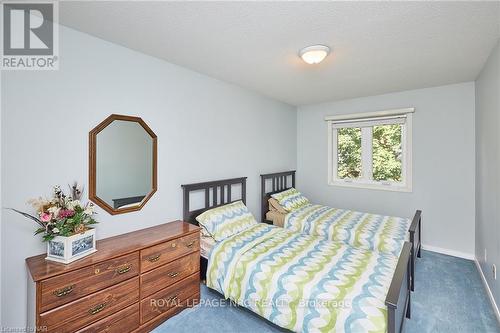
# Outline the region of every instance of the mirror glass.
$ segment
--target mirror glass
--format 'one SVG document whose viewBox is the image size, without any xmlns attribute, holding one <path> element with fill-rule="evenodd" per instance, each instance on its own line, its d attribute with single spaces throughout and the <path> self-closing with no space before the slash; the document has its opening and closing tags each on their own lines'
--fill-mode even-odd
<svg viewBox="0 0 500 333">
<path fill-rule="evenodd" d="M 135 119 L 118 119 L 125 116 L 117 116 L 109 122 L 109 118 L 94 130 L 95 134 L 91 139 L 94 164 L 90 166 L 94 171 L 91 180 L 91 191 L 94 195 L 92 199 L 98 204 L 112 214 L 140 209 L 156 189 L 156 150 L 156 136 L 140 118 L 130 117 Z"/>
</svg>

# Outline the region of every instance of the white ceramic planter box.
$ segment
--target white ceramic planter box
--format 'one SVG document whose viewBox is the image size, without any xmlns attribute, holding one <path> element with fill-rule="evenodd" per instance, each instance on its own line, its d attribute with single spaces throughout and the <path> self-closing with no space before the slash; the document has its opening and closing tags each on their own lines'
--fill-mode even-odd
<svg viewBox="0 0 500 333">
<path fill-rule="evenodd" d="M 92 228 L 81 234 L 76 234 L 68 237 L 58 236 L 48 242 L 47 249 L 47 255 L 46 260 L 50 260 L 67 264 L 90 254 L 96 252 L 95 229 Z"/>
</svg>

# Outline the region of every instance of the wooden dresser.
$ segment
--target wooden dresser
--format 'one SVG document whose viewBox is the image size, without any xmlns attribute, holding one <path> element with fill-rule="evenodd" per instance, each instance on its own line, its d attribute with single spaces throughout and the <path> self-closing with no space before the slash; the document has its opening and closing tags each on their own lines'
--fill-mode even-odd
<svg viewBox="0 0 500 333">
<path fill-rule="evenodd" d="M 29 327 L 37 327 L 40 331 L 57 332 L 147 332 L 184 308 L 195 305 L 199 301 L 200 285 L 199 227 L 180 221 L 176 221 L 97 241 L 97 252 L 82 259 L 66 265 L 45 260 L 45 254 L 25 259 L 31 275 L 28 291 Z"/>
</svg>

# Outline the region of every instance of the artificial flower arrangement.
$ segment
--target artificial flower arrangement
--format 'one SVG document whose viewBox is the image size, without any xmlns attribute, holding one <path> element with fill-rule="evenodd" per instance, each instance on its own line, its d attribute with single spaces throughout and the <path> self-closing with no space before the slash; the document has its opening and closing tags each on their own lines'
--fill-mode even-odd
<svg viewBox="0 0 500 333">
<path fill-rule="evenodd" d="M 90 227 L 98 222 L 94 218 L 95 213 L 94 206 L 91 202 L 84 204 L 80 201 L 83 191 L 76 183 L 69 187 L 71 193 L 68 197 L 59 186 L 54 186 L 53 195 L 51 199 L 39 198 L 28 201 L 36 211 L 36 215 L 32 215 L 15 209 L 11 209 L 36 222 L 39 226 L 34 235 L 43 234 L 42 240 L 48 243 L 48 255 L 47 259 L 67 263 L 73 261 L 91 253 L 95 252 L 95 230 Z"/>
</svg>

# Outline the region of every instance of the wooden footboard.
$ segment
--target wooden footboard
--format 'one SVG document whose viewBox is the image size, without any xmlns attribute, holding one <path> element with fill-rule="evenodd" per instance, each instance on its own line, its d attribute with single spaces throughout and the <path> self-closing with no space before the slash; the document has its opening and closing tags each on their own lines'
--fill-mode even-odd
<svg viewBox="0 0 500 333">
<path fill-rule="evenodd" d="M 422 212 L 421 210 L 417 210 L 413 218 L 409 229 L 410 241 L 413 244 L 411 252 L 411 290 L 414 291 L 415 289 L 415 270 L 416 258 L 421 256 L 421 228 L 422 220 L 421 216 Z"/>
<path fill-rule="evenodd" d="M 387 332 L 392 333 L 401 332 L 404 326 L 405 318 L 410 318 L 411 306 L 411 262 L 412 244 L 408 242 L 405 242 L 394 273 L 385 302 L 387 309 Z"/>
</svg>

